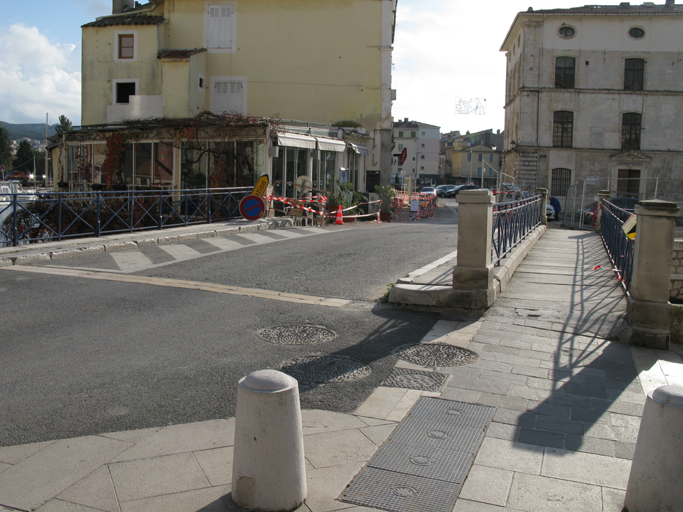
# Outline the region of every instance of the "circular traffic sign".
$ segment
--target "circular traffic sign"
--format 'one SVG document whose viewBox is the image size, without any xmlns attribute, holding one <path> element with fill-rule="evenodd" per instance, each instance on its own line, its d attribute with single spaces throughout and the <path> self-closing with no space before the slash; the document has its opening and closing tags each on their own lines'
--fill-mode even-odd
<svg viewBox="0 0 683 512">
<path fill-rule="evenodd" d="M 247 220 L 257 220 L 265 213 L 265 203 L 261 197 L 254 195 L 248 195 L 242 199 L 239 206 L 240 214 Z"/>
</svg>

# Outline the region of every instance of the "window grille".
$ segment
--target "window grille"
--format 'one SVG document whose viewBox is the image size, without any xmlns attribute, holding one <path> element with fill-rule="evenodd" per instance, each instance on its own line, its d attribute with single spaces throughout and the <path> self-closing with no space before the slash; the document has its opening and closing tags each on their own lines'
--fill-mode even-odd
<svg viewBox="0 0 683 512">
<path fill-rule="evenodd" d="M 572 147 L 573 117 L 573 112 L 563 111 L 558 111 L 554 113 L 553 140 L 553 147 Z"/>
<path fill-rule="evenodd" d="M 641 114 L 635 113 L 624 113 L 622 116 L 622 134 L 621 149 L 640 149 L 641 121 Z"/>
<path fill-rule="evenodd" d="M 552 169 L 551 180 L 551 196 L 566 197 L 568 189 L 571 183 L 571 170 L 564 168 Z"/>
</svg>

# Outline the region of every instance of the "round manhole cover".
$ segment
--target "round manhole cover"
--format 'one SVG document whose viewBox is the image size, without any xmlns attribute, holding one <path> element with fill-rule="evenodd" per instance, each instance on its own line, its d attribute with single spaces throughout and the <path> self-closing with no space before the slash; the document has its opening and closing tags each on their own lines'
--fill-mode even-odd
<svg viewBox="0 0 683 512">
<path fill-rule="evenodd" d="M 446 439 L 449 437 L 448 433 L 442 431 L 436 430 L 433 431 L 429 432 L 428 431 L 427 436 L 434 439 Z"/>
<path fill-rule="evenodd" d="M 317 344 L 330 341 L 338 335 L 335 332 L 322 326 L 310 325 L 286 325 L 261 329 L 256 332 L 257 336 L 264 340 L 275 344 L 290 345 Z"/>
<path fill-rule="evenodd" d="M 395 352 L 399 359 L 415 364 L 426 367 L 445 367 L 465 365 L 476 361 L 479 357 L 476 353 L 470 350 L 446 344 L 438 343 L 424 343 L 426 344 L 406 345 L 398 348 Z"/>
<path fill-rule="evenodd" d="M 370 367 L 359 361 L 347 357 L 339 356 L 325 356 L 317 354 L 313 354 L 283 362 L 277 369 L 299 380 L 317 383 L 338 382 L 346 382 L 361 379 L 369 376 L 372 372 Z"/>
<path fill-rule="evenodd" d="M 417 490 L 413 488 L 409 487 L 398 487 L 393 489 L 394 496 L 395 495 L 399 497 L 408 497 L 417 495 Z"/>
</svg>

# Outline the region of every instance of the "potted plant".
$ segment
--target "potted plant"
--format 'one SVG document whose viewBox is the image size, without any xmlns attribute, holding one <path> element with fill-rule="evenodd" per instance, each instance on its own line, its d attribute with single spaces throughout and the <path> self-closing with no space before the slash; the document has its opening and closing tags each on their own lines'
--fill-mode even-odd
<svg viewBox="0 0 683 512">
<path fill-rule="evenodd" d="M 380 211 L 380 220 L 383 222 L 389 222 L 391 218 L 391 206 L 394 198 L 396 194 L 396 190 L 389 185 L 379 186 L 374 187 L 376 192 L 380 197 L 381 202 Z"/>
</svg>

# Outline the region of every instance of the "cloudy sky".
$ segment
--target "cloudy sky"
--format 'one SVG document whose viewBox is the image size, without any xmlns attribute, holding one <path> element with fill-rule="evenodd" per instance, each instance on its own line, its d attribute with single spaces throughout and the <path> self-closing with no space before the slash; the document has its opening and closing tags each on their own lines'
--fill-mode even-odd
<svg viewBox="0 0 683 512">
<path fill-rule="evenodd" d="M 397 28 L 395 40 L 393 86 L 398 92 L 392 111 L 396 119 L 408 118 L 440 126 L 443 132 L 452 130 L 475 131 L 488 128 L 503 129 L 505 59 L 499 48 L 517 12 L 525 10 L 531 5 L 536 9 L 582 5 L 586 0 L 490 0 L 483 2 L 468 0 L 399 0 Z M 63 113 L 77 126 L 80 122 L 80 85 L 81 25 L 111 12 L 111 0 L 0 0 L 0 120 L 13 123 L 39 123 L 45 121 L 45 114 L 49 113 L 51 125 Z M 455 115 L 455 106 L 458 99 L 485 98 L 486 115 Z"/>
</svg>

